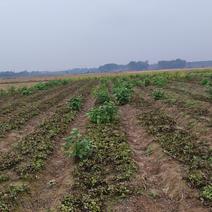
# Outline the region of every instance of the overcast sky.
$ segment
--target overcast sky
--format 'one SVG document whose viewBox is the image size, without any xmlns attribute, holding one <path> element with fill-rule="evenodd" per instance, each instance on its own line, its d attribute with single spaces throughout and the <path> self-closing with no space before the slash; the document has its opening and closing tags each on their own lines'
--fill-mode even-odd
<svg viewBox="0 0 212 212">
<path fill-rule="evenodd" d="M 127 63 L 131 60 L 147 60 L 154 62 L 163 59 L 183 58 L 189 60 L 207 60 L 212 59 L 212 0 L 0 0 L 0 70 L 61 70 L 76 67 L 90 67 L 112 62 L 123 64 Z"/>
</svg>

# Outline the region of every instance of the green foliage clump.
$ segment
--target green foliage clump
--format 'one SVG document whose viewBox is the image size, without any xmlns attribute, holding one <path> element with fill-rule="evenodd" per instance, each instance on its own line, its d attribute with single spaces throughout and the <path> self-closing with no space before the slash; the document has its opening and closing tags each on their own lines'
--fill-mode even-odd
<svg viewBox="0 0 212 212">
<path fill-rule="evenodd" d="M 6 96 L 7 94 L 6 90 L 2 89 L 0 89 L 0 96 Z"/>
<path fill-rule="evenodd" d="M 19 194 L 28 192 L 29 188 L 25 185 L 24 184 L 22 185 L 10 185 L 6 191 L 2 192 L 0 190 L 0 211 L 7 212 L 11 211 L 12 203 L 16 202 L 19 195 Z"/>
<path fill-rule="evenodd" d="M 112 123 L 114 124 L 96 125 L 90 124 L 87 129 L 87 137 L 92 140 L 93 146 L 92 154 L 85 160 L 80 160 L 74 171 L 75 184 L 74 185 L 70 195 L 66 196 L 63 200 L 60 207 L 61 211 L 93 211 L 95 212 L 104 211 L 105 207 L 104 203 L 115 198 L 123 198 L 130 195 L 137 194 L 138 189 L 129 183 L 136 170 L 136 167 L 132 159 L 132 153 L 125 137 L 125 134 L 120 131 L 119 123 Z"/>
<path fill-rule="evenodd" d="M 146 87 L 151 85 L 151 80 L 149 78 L 145 78 L 143 81 L 143 85 Z"/>
<path fill-rule="evenodd" d="M 201 81 L 201 85 L 205 85 L 204 86 L 208 85 L 209 81 L 208 79 L 204 79 Z"/>
<path fill-rule="evenodd" d="M 65 152 L 68 157 L 73 157 L 77 159 L 84 159 L 88 157 L 91 154 L 92 150 L 92 142 L 86 138 L 82 138 L 82 136 L 77 129 L 74 128 L 71 132 L 70 136 L 66 138 L 65 139 L 66 143 L 64 147 L 65 147 Z"/>
<path fill-rule="evenodd" d="M 9 180 L 9 177 L 6 175 L 0 175 L 0 183 L 5 182 Z"/>
<path fill-rule="evenodd" d="M 82 103 L 82 97 L 80 96 L 76 96 L 78 97 L 74 97 L 69 100 L 69 106 L 72 110 L 77 111 L 79 111 L 81 109 Z"/>
<path fill-rule="evenodd" d="M 60 207 L 60 209 L 62 212 L 75 211 L 76 208 L 80 210 L 78 211 L 88 211 L 97 212 L 101 212 L 101 208 L 100 208 L 98 199 L 94 199 L 89 196 L 88 194 L 83 194 L 85 195 L 71 195 L 67 196 L 64 198 Z"/>
<path fill-rule="evenodd" d="M 110 101 L 110 97 L 108 89 L 106 85 L 106 83 L 104 80 L 101 85 L 94 91 L 94 95 L 96 98 L 96 103 L 98 104 L 102 104 L 106 102 L 109 102 Z"/>
<path fill-rule="evenodd" d="M 115 86 L 113 90 L 113 93 L 117 102 L 119 105 L 123 105 L 129 103 L 130 100 L 132 96 L 132 85 L 130 83 L 124 82 L 118 82 Z"/>
<path fill-rule="evenodd" d="M 193 170 L 195 171 L 190 171 L 188 178 L 189 182 L 194 186 L 199 187 L 203 186 L 205 181 L 203 173 L 199 170 Z"/>
<path fill-rule="evenodd" d="M 153 98 L 156 100 L 166 99 L 165 98 L 165 92 L 162 90 L 154 90 L 152 94 Z"/>
<path fill-rule="evenodd" d="M 44 82 L 40 82 L 36 84 L 32 87 L 36 90 L 46 90 L 48 88 L 48 84 Z"/>
<path fill-rule="evenodd" d="M 17 94 L 26 95 L 31 95 L 33 92 L 41 90 L 46 90 L 53 87 L 63 85 L 69 84 L 68 83 L 72 80 L 68 79 L 62 79 L 64 80 L 58 79 L 60 80 L 52 80 L 45 82 L 39 82 L 34 85 L 30 87 L 26 87 L 26 86 L 19 88 L 17 88 L 13 86 L 10 87 L 6 90 L 1 89 L 0 92 L 0 96 L 4 96 Z"/>
<path fill-rule="evenodd" d="M 109 92 L 105 89 L 102 89 L 98 91 L 95 96 L 96 96 L 97 105 L 98 104 L 102 104 L 106 102 L 109 102 L 110 100 Z"/>
<path fill-rule="evenodd" d="M 201 195 L 205 200 L 212 201 L 212 185 L 209 185 L 204 187 Z"/>
<path fill-rule="evenodd" d="M 19 89 L 19 92 L 23 95 L 31 95 L 32 93 L 32 89 L 25 87 L 23 87 Z"/>
<path fill-rule="evenodd" d="M 46 90 L 53 87 L 57 86 L 64 85 L 68 84 L 70 80 L 68 79 L 65 79 L 61 80 L 52 80 L 45 82 L 40 82 L 36 84 L 31 88 L 34 90 Z"/>
<path fill-rule="evenodd" d="M 162 87 L 166 85 L 167 84 L 167 80 L 165 76 L 157 76 L 153 78 L 153 84 L 157 86 Z"/>
<path fill-rule="evenodd" d="M 187 179 L 192 185 L 202 191 L 203 188 L 211 184 L 211 175 L 210 177 L 211 169 L 211 151 L 208 145 L 204 142 L 198 142 L 197 143 L 198 139 L 195 134 L 192 134 L 184 129 L 178 128 L 176 123 L 172 117 L 166 115 L 163 111 L 154 110 L 148 112 L 142 113 L 140 117 L 141 119 L 141 124 L 146 127 L 151 134 L 156 137 L 161 146 L 171 155 L 175 158 L 187 165 L 188 165 L 189 173 Z M 208 194 L 208 190 L 206 190 L 204 195 Z"/>
<path fill-rule="evenodd" d="M 92 122 L 96 124 L 100 124 L 109 123 L 115 120 L 115 119 L 117 115 L 117 108 L 113 102 L 105 102 L 104 104 L 99 106 L 92 109 L 87 113 L 91 121 Z"/>
</svg>

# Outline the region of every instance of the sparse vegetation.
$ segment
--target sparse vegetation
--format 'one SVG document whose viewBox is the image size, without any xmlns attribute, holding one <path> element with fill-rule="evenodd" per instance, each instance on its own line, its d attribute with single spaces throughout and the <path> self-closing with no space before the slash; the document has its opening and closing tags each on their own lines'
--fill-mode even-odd
<svg viewBox="0 0 212 212">
<path fill-rule="evenodd" d="M 211 160 L 210 134 L 211 130 L 211 97 L 210 93 L 212 71 L 175 72 L 131 74 L 122 74 L 115 76 L 97 76 L 81 80 L 56 80 L 38 83 L 30 87 L 17 88 L 12 86 L 7 90 L 0 90 L 0 158 L 0 211 L 23 211 L 29 200 L 33 207 L 41 203 L 36 194 L 40 193 L 45 199 L 43 204 L 44 210 L 77 211 L 111 211 L 118 201 L 122 204 L 135 204 L 140 201 L 138 195 L 145 195 L 145 199 L 157 208 L 157 202 L 164 204 L 163 198 L 167 198 L 171 204 L 179 204 L 179 197 L 185 196 L 183 200 L 188 205 L 192 204 L 202 208 L 210 207 L 212 203 Z M 181 186 L 184 193 L 177 196 L 172 196 L 172 191 L 162 184 L 167 180 L 160 171 L 167 171 L 172 170 L 178 174 L 177 182 L 184 180 Z M 175 188 L 176 184 L 170 180 L 169 188 L 181 192 L 181 190 Z M 195 198 L 191 195 L 187 196 L 191 188 L 195 190 Z M 158 185 L 152 182 L 162 179 Z M 129 117 L 123 117 L 123 114 L 127 115 L 129 110 Z M 32 208 L 38 212 L 41 208 Z M 180 166 L 177 170 L 173 164 Z M 197 201 L 196 192 L 200 195 Z M 61 170 L 53 169 L 60 166 Z M 52 200 L 47 199 L 50 194 Z M 142 205 L 146 203 L 142 198 Z M 54 201 L 53 206 L 48 204 Z M 136 126 L 130 125 L 137 122 Z M 130 124 L 125 126 L 128 120 Z"/>
</svg>

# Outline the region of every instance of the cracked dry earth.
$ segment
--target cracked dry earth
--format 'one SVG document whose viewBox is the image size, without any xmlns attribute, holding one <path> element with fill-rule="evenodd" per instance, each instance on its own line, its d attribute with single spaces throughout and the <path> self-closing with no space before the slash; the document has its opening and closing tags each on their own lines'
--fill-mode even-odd
<svg viewBox="0 0 212 212">
<path fill-rule="evenodd" d="M 137 177 L 135 179 L 136 183 L 144 187 L 144 192 L 142 196 L 134 197 L 122 201 L 114 207 L 113 211 L 128 212 L 136 212 L 138 211 L 151 212 L 205 212 L 210 210 L 202 206 L 201 202 L 197 199 L 198 195 L 196 191 L 188 187 L 185 181 L 183 180 L 185 168 L 175 160 L 164 153 L 159 144 L 158 145 L 139 123 L 137 117 L 142 111 L 130 105 L 124 105 L 120 109 L 121 124 L 128 138 L 129 144 L 133 152 L 133 157 L 138 167 Z"/>
</svg>

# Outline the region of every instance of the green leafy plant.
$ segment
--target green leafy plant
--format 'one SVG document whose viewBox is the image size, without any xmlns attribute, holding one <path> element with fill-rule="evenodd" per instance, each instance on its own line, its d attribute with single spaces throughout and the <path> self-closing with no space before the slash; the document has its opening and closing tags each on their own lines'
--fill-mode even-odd
<svg viewBox="0 0 212 212">
<path fill-rule="evenodd" d="M 201 81 L 201 85 L 205 85 L 203 86 L 208 85 L 209 82 L 208 79 L 204 79 Z"/>
<path fill-rule="evenodd" d="M 0 211 L 7 212 L 11 211 L 11 209 L 10 207 L 12 202 L 14 204 L 17 200 L 18 196 L 23 193 L 27 193 L 29 190 L 28 186 L 23 184 L 21 185 L 10 185 L 6 191 L 2 192 L 0 190 Z"/>
<path fill-rule="evenodd" d="M 207 185 L 209 186 L 205 186 L 203 189 L 202 194 L 201 196 L 205 199 L 211 201 L 212 199 L 212 185 Z"/>
<path fill-rule="evenodd" d="M 3 89 L 0 89 L 0 96 L 6 96 L 7 95 L 7 91 Z"/>
<path fill-rule="evenodd" d="M 77 111 L 79 111 L 82 105 L 82 97 L 80 96 L 76 96 L 78 97 L 74 97 L 69 100 L 69 106 L 72 110 Z"/>
<path fill-rule="evenodd" d="M 146 77 L 143 81 L 143 85 L 146 87 L 150 85 L 151 84 L 151 80 L 147 78 Z"/>
<path fill-rule="evenodd" d="M 23 95 L 31 95 L 32 94 L 32 90 L 31 89 L 26 87 L 23 87 L 19 89 L 19 92 Z"/>
<path fill-rule="evenodd" d="M 0 175 L 0 183 L 5 182 L 9 180 L 9 176 L 5 175 Z"/>
<path fill-rule="evenodd" d="M 191 171 L 190 175 L 189 173 L 188 179 L 191 184 L 195 186 L 201 186 L 203 185 L 205 180 L 204 177 L 203 173 L 199 170 L 194 170 L 196 171 Z"/>
<path fill-rule="evenodd" d="M 65 147 L 65 152 L 68 157 L 73 157 L 77 159 L 84 159 L 88 157 L 92 151 L 92 146 L 91 141 L 86 138 L 83 138 L 81 134 L 79 133 L 78 129 L 74 128 L 71 132 L 70 136 L 66 138 L 65 139 L 66 142 Z"/>
<path fill-rule="evenodd" d="M 154 91 L 153 91 L 152 95 L 155 100 L 158 100 L 165 99 L 165 95 L 164 91 L 160 90 L 156 90 Z"/>
<path fill-rule="evenodd" d="M 97 104 L 102 104 L 106 102 L 110 101 L 110 98 L 108 90 L 105 88 L 101 88 L 97 90 L 94 95 L 95 95 Z"/>
<path fill-rule="evenodd" d="M 158 76 L 154 78 L 153 81 L 154 85 L 160 86 L 161 87 L 166 85 L 167 83 L 167 79 L 166 78 L 161 76 Z"/>
<path fill-rule="evenodd" d="M 132 89 L 126 86 L 120 85 L 116 87 L 115 87 L 113 91 L 115 98 L 119 105 L 123 105 L 128 103 L 130 101 L 132 94 Z"/>
<path fill-rule="evenodd" d="M 111 122 L 115 120 L 117 113 L 117 108 L 113 102 L 107 102 L 102 105 L 98 107 L 91 109 L 90 112 L 87 113 L 91 121 L 92 122 L 96 124 L 110 123 Z"/>
<path fill-rule="evenodd" d="M 34 89 L 39 90 L 46 90 L 48 88 L 48 84 L 44 82 L 40 82 L 36 84 L 33 86 Z"/>
</svg>

